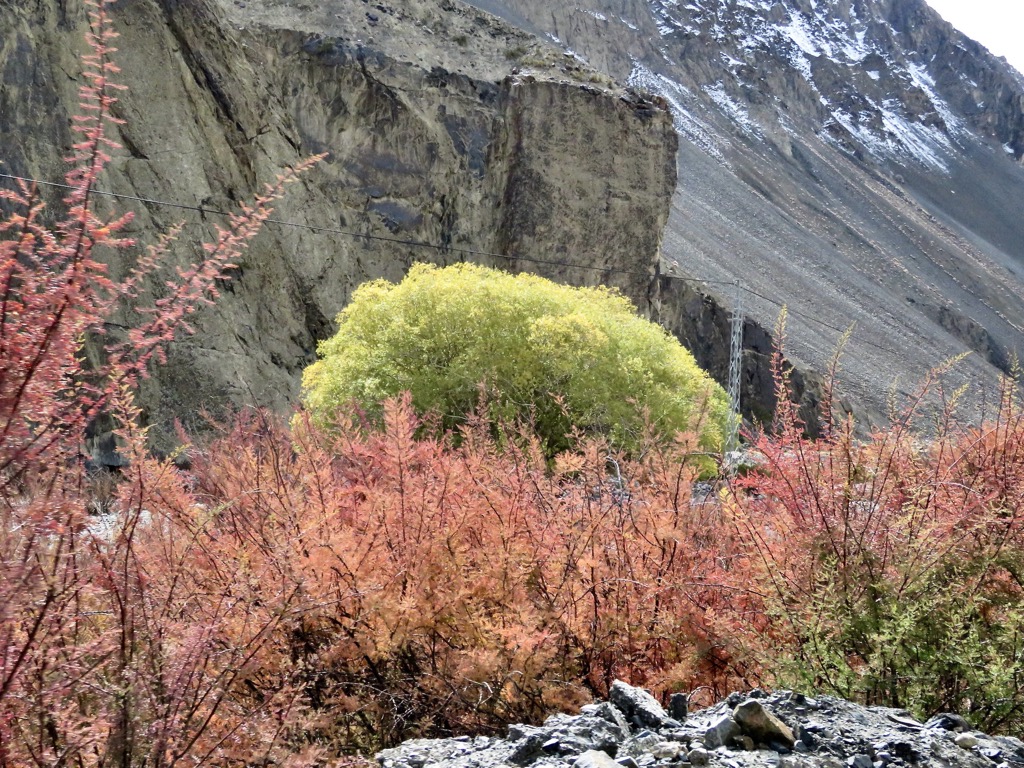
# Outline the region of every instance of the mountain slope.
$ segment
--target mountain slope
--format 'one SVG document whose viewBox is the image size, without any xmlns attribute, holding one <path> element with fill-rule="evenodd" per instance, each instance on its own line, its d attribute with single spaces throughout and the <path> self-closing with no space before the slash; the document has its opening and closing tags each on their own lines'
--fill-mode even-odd
<svg viewBox="0 0 1024 768">
<path fill-rule="evenodd" d="M 1024 278 L 1024 78 L 941 21 L 922 0 L 477 0 L 476 7 L 454 0 L 140 0 L 112 5 L 128 92 L 118 107 L 123 145 L 103 181 L 113 192 L 218 209 L 250 196 L 283 166 L 316 151 L 330 156 L 278 209 L 278 217 L 310 228 L 270 228 L 226 284 L 224 300 L 198 317 L 199 334 L 173 347 L 170 365 L 145 387 L 146 415 L 157 425 L 194 412 L 197 404 L 256 402 L 281 407 L 295 398 L 299 374 L 356 284 L 373 277 L 399 278 L 415 259 L 445 263 L 466 258 L 582 284 L 614 283 L 682 339 L 721 382 L 726 378 L 734 281 L 741 280 L 745 328 L 744 399 L 748 415 L 766 417 L 772 404 L 767 364 L 773 323 L 782 304 L 790 308 L 788 352 L 809 400 L 843 329 L 856 324 L 844 360 L 844 397 L 863 417 L 882 419 L 888 389 L 906 392 L 933 366 L 960 351 L 974 351 L 952 374 L 952 383 L 973 382 L 974 416 L 1022 346 Z M 18 0 L 0 5 L 0 126 L 2 171 L 45 179 L 58 177 L 69 145 L 84 13 L 79 0 Z M 208 233 L 214 218 L 139 202 L 135 234 L 143 241 L 183 214 Z M 177 258 L 190 258 L 193 241 L 184 239 Z M 582 263 L 580 270 L 543 262 Z"/>
<path fill-rule="evenodd" d="M 474 4 L 554 40 L 593 65 L 669 100 L 680 136 L 679 179 L 663 247 L 666 270 L 689 276 L 741 282 L 752 290 L 743 299 L 748 316 L 768 327 L 782 303 L 790 307 L 789 348 L 792 357 L 820 370 L 836 345 L 840 330 L 857 323 L 845 356 L 844 390 L 865 414 L 880 417 L 885 395 L 899 374 L 898 390 L 906 392 L 932 367 L 961 350 L 976 353 L 957 367 L 952 380 L 973 382 L 978 407 L 999 370 L 1008 370 L 1011 358 L 1024 350 L 1024 218 L 1020 214 L 1024 191 L 1024 77 L 946 24 L 921 0 L 783 0 L 591 0 L 553 4 L 536 0 L 480 0 Z M 676 306 L 692 291 L 672 283 L 662 299 L 669 321 L 683 336 L 692 332 Z M 728 303 L 732 298 L 714 286 L 705 290 Z M 711 367 L 722 367 L 721 354 L 706 358 Z"/>
</svg>

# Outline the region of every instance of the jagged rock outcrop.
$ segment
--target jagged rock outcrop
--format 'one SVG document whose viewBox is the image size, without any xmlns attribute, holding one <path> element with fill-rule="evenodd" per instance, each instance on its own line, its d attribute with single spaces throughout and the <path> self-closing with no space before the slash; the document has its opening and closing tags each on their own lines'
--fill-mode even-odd
<svg viewBox="0 0 1024 768">
<path fill-rule="evenodd" d="M 1017 768 L 1024 765 L 1024 742 L 1012 737 L 990 736 L 973 730 L 961 716 L 942 713 L 922 724 L 904 710 L 862 706 L 828 696 L 811 697 L 789 691 L 737 693 L 709 708 L 692 713 L 682 723 L 670 717 L 644 692 L 616 681 L 611 701 L 584 706 L 579 715 L 554 714 L 540 726 L 511 725 L 505 739 L 484 736 L 412 740 L 376 756 L 382 768 L 497 768 L 501 766 L 552 768 L 685 768 L 710 765 L 725 768 Z M 636 700 L 645 702 L 642 719 L 631 715 Z"/>
<path fill-rule="evenodd" d="M 320 151 L 328 157 L 277 206 L 275 218 L 323 230 L 269 225 L 223 286 L 224 297 L 197 317 L 198 334 L 174 343 L 168 365 L 143 387 L 148 420 L 161 427 L 174 417 L 190 419 L 198 407 L 251 401 L 280 408 L 296 398 L 300 375 L 356 285 L 370 278 L 399 279 L 416 259 L 445 263 L 469 258 L 505 268 L 522 268 L 577 284 L 613 283 L 640 300 L 648 293 L 675 180 L 677 137 L 665 105 L 630 93 L 531 36 L 469 6 L 446 0 L 298 3 L 270 0 L 136 0 L 111 6 L 123 81 L 129 88 L 116 107 L 122 150 L 103 176 L 101 187 L 120 194 L 222 210 L 250 197 L 285 166 Z M 70 141 L 69 116 L 74 113 L 85 13 L 79 2 L 21 0 L 0 6 L 0 71 L 0 128 L 2 172 L 44 179 L 59 178 Z M 144 243 L 182 217 L 190 227 L 174 256 L 180 263 L 195 258 L 196 234 L 209 231 L 217 216 L 124 201 L 137 215 L 131 233 Z M 583 263 L 594 269 L 568 270 L 548 262 Z M 123 254 L 111 254 L 115 272 L 123 267 Z M 438 249 L 417 248 L 403 241 L 435 243 Z M 518 73 L 523 58 L 533 62 L 529 73 Z"/>
</svg>

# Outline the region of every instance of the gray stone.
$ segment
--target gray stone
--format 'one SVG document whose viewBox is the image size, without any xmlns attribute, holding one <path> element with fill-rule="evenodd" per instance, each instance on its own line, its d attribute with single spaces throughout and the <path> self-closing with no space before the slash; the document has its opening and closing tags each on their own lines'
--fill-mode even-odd
<svg viewBox="0 0 1024 768">
<path fill-rule="evenodd" d="M 713 750 L 729 743 L 733 737 L 740 734 L 742 730 L 730 714 L 723 714 L 715 720 L 705 732 L 703 736 L 703 740 L 706 748 Z"/>
<path fill-rule="evenodd" d="M 914 718 L 908 713 L 900 712 L 898 713 L 889 713 L 887 716 L 889 720 L 903 727 L 915 730 L 919 730 L 925 726 Z"/>
<path fill-rule="evenodd" d="M 1009 752 L 1016 754 L 1022 760 L 1024 760 L 1024 742 L 1015 737 L 1005 736 L 997 736 L 992 739 Z"/>
<path fill-rule="evenodd" d="M 537 730 L 532 726 L 520 724 L 510 724 L 507 729 L 507 739 L 510 741 L 518 741 L 527 737 Z"/>
<path fill-rule="evenodd" d="M 621 764 L 612 759 L 608 754 L 603 751 L 597 750 L 589 750 L 579 755 L 572 763 L 573 768 L 622 768 Z"/>
<path fill-rule="evenodd" d="M 754 751 L 756 746 L 753 737 L 742 733 L 733 737 L 732 741 L 735 746 L 746 751 Z"/>
<path fill-rule="evenodd" d="M 509 741 L 517 743 L 508 760 L 517 765 L 527 765 L 544 755 L 571 756 L 581 754 L 589 750 L 599 750 L 615 756 L 619 746 L 629 735 L 629 727 L 620 716 L 618 724 L 609 719 L 589 713 L 576 716 L 561 713 L 550 716 L 540 727 L 520 725 L 509 726 Z"/>
<path fill-rule="evenodd" d="M 901 711 L 882 707 L 865 707 L 826 696 L 819 697 L 813 720 L 798 717 L 795 710 L 808 704 L 782 692 L 751 700 L 783 722 L 791 722 L 802 737 L 816 740 L 816 744 L 794 740 L 791 753 L 779 742 L 756 740 L 731 717 L 734 708 L 723 702 L 691 714 L 683 726 L 659 731 L 645 728 L 629 734 L 629 729 L 606 718 L 611 713 L 599 705 L 588 705 L 580 715 L 554 714 L 540 726 L 510 726 L 508 739 L 415 739 L 378 755 L 382 768 L 507 768 L 518 765 L 530 768 L 772 768 L 1024 768 L 1024 760 L 1015 759 L 1022 743 L 1006 737 L 992 737 L 978 732 L 958 733 L 939 728 L 911 728 L 890 716 Z M 979 742 L 969 750 L 956 745 L 957 736 L 971 736 Z"/>
<path fill-rule="evenodd" d="M 682 693 L 675 693 L 670 697 L 668 712 L 669 716 L 681 722 L 686 720 L 688 713 L 688 697 Z"/>
<path fill-rule="evenodd" d="M 679 742 L 673 741 L 666 741 L 656 745 L 650 751 L 656 758 L 661 759 L 675 760 L 684 749 L 684 745 Z"/>
<path fill-rule="evenodd" d="M 609 692 L 609 701 L 621 711 L 628 721 L 637 726 L 655 729 L 663 727 L 676 727 L 681 724 L 669 717 L 655 698 L 645 690 L 633 687 L 617 679 L 612 685 Z"/>
<path fill-rule="evenodd" d="M 924 725 L 925 728 L 960 732 L 970 730 L 971 727 L 967 720 L 961 716 L 954 713 L 940 713 L 929 719 Z"/>
<path fill-rule="evenodd" d="M 749 699 L 736 706 L 732 716 L 745 733 L 757 741 L 764 743 L 778 742 L 791 749 L 796 739 L 791 729 L 776 716 L 762 705 L 760 701 Z"/>
<path fill-rule="evenodd" d="M 689 762 L 696 766 L 706 766 L 710 761 L 710 756 L 707 750 L 701 747 L 691 749 L 687 755 Z"/>
<path fill-rule="evenodd" d="M 659 734 L 644 730 L 623 741 L 620 746 L 618 754 L 634 756 L 638 758 L 642 755 L 649 754 L 652 749 L 658 744 L 662 743 L 664 740 Z"/>
<path fill-rule="evenodd" d="M 630 726 L 621 710 L 609 702 L 605 701 L 596 704 L 592 704 L 581 707 L 581 713 L 594 717 L 599 717 L 613 724 L 622 730 L 627 737 L 630 732 Z"/>
<path fill-rule="evenodd" d="M 979 741 L 977 737 L 972 734 L 966 733 L 959 733 L 954 739 L 954 743 L 959 747 L 963 749 L 970 749 L 978 745 Z"/>
<path fill-rule="evenodd" d="M 543 746 L 547 739 L 540 735 L 531 735 L 517 744 L 515 748 L 508 757 L 508 762 L 520 766 L 524 766 L 528 765 L 544 754 Z"/>
</svg>

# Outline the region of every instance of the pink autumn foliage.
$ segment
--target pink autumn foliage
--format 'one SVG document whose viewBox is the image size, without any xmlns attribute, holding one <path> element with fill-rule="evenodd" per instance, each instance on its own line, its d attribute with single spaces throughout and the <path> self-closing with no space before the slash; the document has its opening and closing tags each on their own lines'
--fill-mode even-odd
<svg viewBox="0 0 1024 768">
<path fill-rule="evenodd" d="M 888 428 L 859 440 L 850 422 L 825 419 L 820 440 L 809 441 L 789 400 L 781 353 L 776 358 L 781 405 L 774 431 L 748 435 L 758 467 L 709 488 L 698 483 L 692 458 L 697 438 L 681 433 L 633 457 L 615 455 L 597 438 L 551 461 L 526 425 L 504 425 L 498 440 L 487 422 L 469 422 L 457 441 L 422 427 L 406 397 L 387 402 L 379 430 L 344 415 L 330 434 L 317 429 L 300 412 L 291 423 L 257 410 L 231 418 L 189 448 L 189 471 L 149 455 L 132 389 L 197 307 L 216 297 L 216 282 L 264 222 L 290 171 L 207 244 L 203 263 L 178 271 L 156 303 L 140 307 L 177 230 L 143 253 L 123 280 L 111 279 L 98 249 L 133 247 L 120 234 L 128 218 L 98 218 L 89 193 L 107 161 L 113 67 L 105 2 L 91 2 L 91 50 L 64 217 L 49 226 L 34 188 L 5 191 L 0 246 L 0 684 L 0 766 L 344 765 L 358 760 L 342 757 L 420 735 L 491 732 L 602 696 L 616 677 L 647 687 L 659 696 L 692 691 L 694 703 L 754 685 L 794 685 L 918 712 L 959 708 L 983 727 L 1019 732 L 1024 718 L 1022 586 L 1024 582 L 1024 419 L 1010 383 L 994 420 L 977 428 L 959 425 L 951 408 L 941 411 L 927 440 L 917 432 L 924 393 Z M 108 489 L 107 515 L 93 515 L 96 486 L 78 462 L 81 433 L 100 412 L 114 416 L 127 467 Z M 125 302 L 139 314 L 135 329 L 115 339 L 104 325 Z M 103 349 L 90 366 L 82 358 L 86 338 Z"/>
<path fill-rule="evenodd" d="M 79 115 L 73 119 L 79 138 L 69 159 L 68 192 L 59 213 L 47 212 L 36 187 L 26 182 L 1 191 L 4 217 L 0 221 L 0 556 L 0 765 L 166 765 L 229 761 L 231 755 L 269 753 L 291 723 L 294 695 L 285 687 L 244 699 L 226 699 L 235 679 L 263 645 L 268 627 L 252 625 L 238 599 L 206 603 L 207 615 L 184 624 L 178 600 L 198 600 L 200 595 L 183 596 L 167 583 L 167 575 L 148 573 L 139 555 L 140 531 L 147 529 L 146 494 L 181 493 L 180 479 L 172 467 L 148 459 L 130 392 L 178 331 L 188 330 L 186 318 L 217 295 L 216 282 L 266 221 L 271 203 L 308 163 L 289 171 L 227 223 L 205 247 L 204 260 L 165 282 L 163 297 L 150 306 L 143 304 L 144 287 L 156 278 L 178 228 L 143 253 L 122 280 L 111 277 L 101 253 L 134 246 L 121 235 L 131 215 L 105 219 L 96 214 L 93 190 L 116 144 L 107 136 L 117 89 L 106 0 L 88 1 L 90 26 Z M 116 516 L 101 521 L 89 515 L 89 479 L 82 468 L 79 445 L 88 424 L 102 413 L 120 422 L 125 454 L 136 460 Z M 123 306 L 142 315 L 135 328 L 121 338 L 109 336 L 107 323 Z M 226 648 L 222 626 L 236 621 L 242 648 Z M 97 362 L 86 363 L 85 344 L 91 340 Z"/>
</svg>

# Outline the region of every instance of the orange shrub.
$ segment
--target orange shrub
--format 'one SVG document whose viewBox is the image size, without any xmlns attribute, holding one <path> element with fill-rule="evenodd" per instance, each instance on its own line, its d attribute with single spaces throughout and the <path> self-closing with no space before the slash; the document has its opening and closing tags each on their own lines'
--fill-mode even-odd
<svg viewBox="0 0 1024 768">
<path fill-rule="evenodd" d="M 776 685 L 819 689 L 865 703 L 908 708 L 925 717 L 940 711 L 964 712 L 980 729 L 1020 731 L 1024 724 L 1024 517 L 1024 421 L 1013 382 L 1007 382 L 996 419 L 975 429 L 958 423 L 950 405 L 936 418 L 934 435 L 925 440 L 912 427 L 922 423 L 921 412 L 932 378 L 891 426 L 862 441 L 855 438 L 852 421 L 823 424 L 823 440 L 808 442 L 793 409 L 783 406 L 775 435 L 753 435 L 752 448 L 764 462 L 759 471 L 732 481 L 729 517 L 735 530 L 734 583 L 748 585 L 754 606 L 748 627 L 759 621 L 762 631 L 748 633 L 752 663 L 763 667 Z"/>
<path fill-rule="evenodd" d="M 37 189 L 25 180 L 0 195 L 0 766 L 144 764 L 150 766 L 246 763 L 278 757 L 296 699 L 285 675 L 246 695 L 239 682 L 264 649 L 281 615 L 249 616 L 251 602 L 236 584 L 225 593 L 189 592 L 180 572 L 191 565 L 183 558 L 170 570 L 149 573 L 140 563 L 139 540 L 157 541 L 161 521 L 150 520 L 149 499 L 186 506 L 187 495 L 173 467 L 147 458 L 130 393 L 178 330 L 187 330 L 192 313 L 217 295 L 216 282 L 269 216 L 271 202 L 308 162 L 289 172 L 218 231 L 214 242 L 203 244 L 203 260 L 161 278 L 163 258 L 180 226 L 139 256 L 122 280 L 111 276 L 101 256 L 102 248 L 128 249 L 135 243 L 121 236 L 131 215 L 103 219 L 96 213 L 94 188 L 115 144 L 109 137 L 116 75 L 107 0 L 85 0 L 90 25 L 79 116 L 72 119 L 80 140 L 73 146 L 65 199 L 53 214 L 45 210 Z M 104 519 L 94 517 L 79 446 L 86 426 L 103 413 L 123 424 L 124 450 L 133 459 L 132 480 Z M 107 334 L 107 321 L 123 308 L 135 313 L 136 324 L 118 339 Z M 143 288 L 153 280 L 162 283 L 162 297 L 146 305 Z M 96 342 L 92 364 L 83 348 L 86 337 Z M 200 606 L 185 622 L 182 606 Z M 167 538 L 163 544 L 180 548 L 187 542 Z"/>
<path fill-rule="evenodd" d="M 297 669 L 309 711 L 304 738 L 346 749 L 392 744 L 411 735 L 494 731 L 511 721 L 536 719 L 555 707 L 571 706 L 605 693 L 614 677 L 625 678 L 662 692 L 711 683 L 721 692 L 737 683 L 729 651 L 708 620 L 723 604 L 719 574 L 717 506 L 691 504 L 692 469 L 682 464 L 682 454 L 696 446 L 684 440 L 668 453 L 652 453 L 639 462 L 622 462 L 610 481 L 607 446 L 590 441 L 581 454 L 561 457 L 552 472 L 537 441 L 496 446 L 483 422 L 466 432 L 458 448 L 442 440 L 413 439 L 419 424 L 407 398 L 386 404 L 383 431 L 366 433 L 345 422 L 329 437 L 306 423 L 293 434 L 266 415 L 252 414 L 194 457 L 195 506 L 172 507 L 150 498 L 152 513 L 172 527 L 150 531 L 164 542 L 190 542 L 185 594 L 226 593 L 236 582 L 252 599 L 254 615 L 282 616 L 257 675 L 275 675 L 289 666 Z M 144 547 L 146 572 L 182 572 L 183 554 L 163 543 Z M 200 605 L 183 605 L 182 621 L 201 609 Z"/>
</svg>

